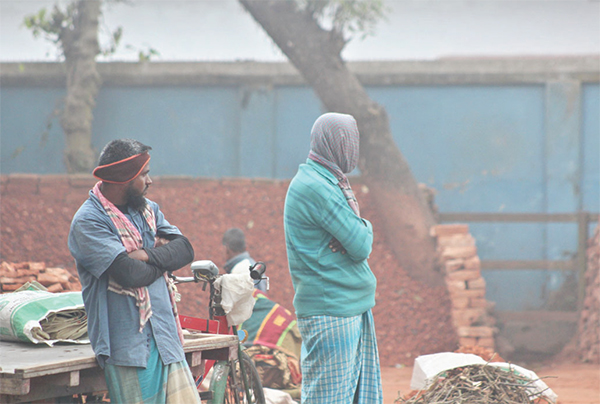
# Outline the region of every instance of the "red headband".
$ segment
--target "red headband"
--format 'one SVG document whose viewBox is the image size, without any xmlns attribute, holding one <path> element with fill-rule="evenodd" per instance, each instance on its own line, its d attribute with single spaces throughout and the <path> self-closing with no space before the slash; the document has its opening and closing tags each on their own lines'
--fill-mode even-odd
<svg viewBox="0 0 600 404">
<path fill-rule="evenodd" d="M 96 167 L 93 172 L 93 176 L 104 182 L 118 184 L 125 184 L 137 177 L 148 163 L 150 159 L 150 155 L 146 152 L 144 152 L 116 162 Z"/>
</svg>

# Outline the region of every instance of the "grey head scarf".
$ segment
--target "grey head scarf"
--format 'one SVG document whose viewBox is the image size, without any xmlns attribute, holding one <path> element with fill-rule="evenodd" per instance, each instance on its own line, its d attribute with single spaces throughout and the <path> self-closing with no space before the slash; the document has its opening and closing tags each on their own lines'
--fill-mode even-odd
<svg viewBox="0 0 600 404">
<path fill-rule="evenodd" d="M 350 172 L 357 166 L 359 154 L 359 133 L 356 122 L 353 116 L 339 113 L 327 113 L 320 116 L 315 122 L 311 131 L 311 148 L 308 158 L 322 165 L 335 175 L 338 180 L 338 185 L 344 194 L 349 205 L 360 218 L 360 213 L 358 203 L 352 190 L 349 182 L 345 174 Z"/>
</svg>

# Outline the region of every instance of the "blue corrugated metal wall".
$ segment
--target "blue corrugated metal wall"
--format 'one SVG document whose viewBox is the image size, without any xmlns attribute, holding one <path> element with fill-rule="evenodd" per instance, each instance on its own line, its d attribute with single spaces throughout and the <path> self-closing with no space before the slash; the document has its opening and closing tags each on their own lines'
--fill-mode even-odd
<svg viewBox="0 0 600 404">
<path fill-rule="evenodd" d="M 395 139 L 418 180 L 438 190 L 436 200 L 441 212 L 566 212 L 599 211 L 600 85 L 558 80 L 544 84 L 500 85 L 392 86 L 372 86 L 367 89 L 372 98 L 386 107 Z M 153 146 L 152 173 L 156 175 L 186 175 L 208 177 L 238 176 L 276 178 L 291 178 L 308 153 L 309 132 L 313 121 L 322 112 L 320 103 L 310 88 L 303 86 L 248 87 L 238 86 L 103 87 L 98 97 L 94 121 L 94 146 L 99 149 L 112 138 L 133 137 Z M 65 173 L 61 155 L 65 144 L 58 119 L 51 114 L 64 92 L 63 88 L 4 87 L 0 90 L 1 156 L 1 173 Z M 575 224 L 471 223 L 481 259 L 563 259 L 576 252 L 577 230 Z M 542 308 L 552 292 L 564 284 L 567 275 L 559 271 L 514 271 L 508 277 L 506 271 L 487 270 L 484 276 L 488 283 L 488 298 L 497 303 L 498 310 L 526 310 Z"/>
</svg>

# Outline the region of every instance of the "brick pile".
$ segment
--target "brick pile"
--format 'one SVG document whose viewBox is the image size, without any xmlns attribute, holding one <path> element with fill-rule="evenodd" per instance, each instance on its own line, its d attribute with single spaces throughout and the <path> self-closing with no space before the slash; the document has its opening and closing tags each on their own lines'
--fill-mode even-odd
<svg viewBox="0 0 600 404">
<path fill-rule="evenodd" d="M 28 282 L 36 281 L 46 287 L 48 291 L 54 293 L 66 291 L 81 291 L 81 285 L 78 278 L 69 273 L 66 269 L 59 267 L 47 267 L 44 262 L 26 262 L 12 263 L 4 261 L 0 263 L 0 293 L 13 292 Z"/>
<path fill-rule="evenodd" d="M 578 325 L 578 350 L 582 361 L 596 364 L 600 364 L 600 232 L 600 224 L 596 229 L 594 237 L 589 240 L 587 252 L 588 264 L 585 277 L 586 289 L 586 293 Z"/>
<path fill-rule="evenodd" d="M 494 317 L 489 314 L 494 305 L 486 299 L 486 283 L 481 274 L 481 262 L 478 256 L 475 240 L 469 232 L 469 227 L 465 224 L 445 224 L 432 227 L 431 234 L 436 240 L 438 258 L 443 272 L 451 303 L 452 322 L 457 334 L 460 346 L 478 346 L 495 350 L 494 336 L 496 331 Z"/>
</svg>

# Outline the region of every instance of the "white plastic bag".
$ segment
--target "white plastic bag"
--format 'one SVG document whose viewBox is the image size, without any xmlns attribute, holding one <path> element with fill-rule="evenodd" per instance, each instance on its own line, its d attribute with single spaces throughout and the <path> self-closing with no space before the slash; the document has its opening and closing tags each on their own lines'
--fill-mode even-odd
<svg viewBox="0 0 600 404">
<path fill-rule="evenodd" d="M 227 274 L 220 277 L 215 281 L 214 286 L 221 291 L 222 300 L 221 304 L 226 314 L 229 325 L 239 325 L 251 317 L 255 301 L 253 297 L 254 284 L 248 274 Z"/>
<path fill-rule="evenodd" d="M 413 372 L 410 384 L 411 389 L 416 390 L 425 390 L 430 386 L 436 376 L 441 372 L 463 366 L 478 364 L 483 365 L 487 363 L 479 355 L 460 353 L 444 352 L 434 354 L 418 356 L 414 362 Z"/>
</svg>

